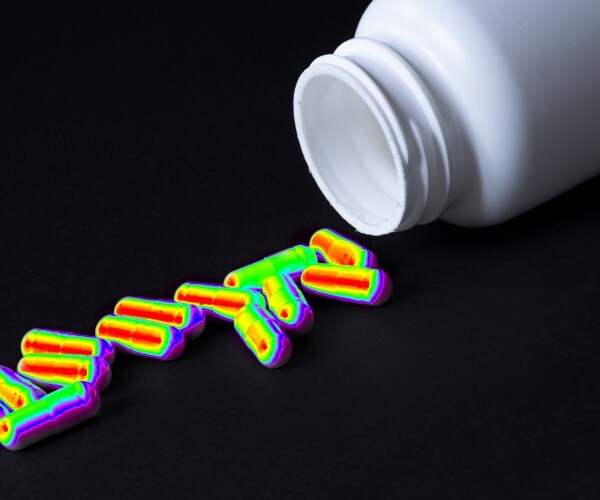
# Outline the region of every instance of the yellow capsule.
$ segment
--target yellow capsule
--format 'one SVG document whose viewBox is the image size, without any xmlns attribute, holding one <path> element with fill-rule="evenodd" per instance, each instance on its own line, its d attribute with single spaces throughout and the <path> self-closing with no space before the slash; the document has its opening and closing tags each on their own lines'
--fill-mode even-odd
<svg viewBox="0 0 600 500">
<path fill-rule="evenodd" d="M 47 395 L 44 391 L 20 375 L 9 368 L 0 365 L 0 400 L 13 410 L 18 410 L 33 403 Z"/>
<path fill-rule="evenodd" d="M 236 314 L 234 322 L 234 326 L 240 337 L 261 363 L 265 366 L 271 368 L 279 367 L 287 363 L 291 355 L 292 347 L 290 342 L 286 335 L 282 332 L 275 319 L 268 312 L 258 305 L 253 304 L 244 307 Z"/>
<path fill-rule="evenodd" d="M 263 285 L 263 293 L 267 299 L 269 309 L 280 323 L 282 328 L 289 334 L 302 335 L 308 332 L 314 323 L 314 315 L 304 296 L 292 278 L 287 275 L 275 275 L 266 279 Z"/>
<path fill-rule="evenodd" d="M 260 288 L 268 277 L 277 274 L 285 274 L 293 276 L 299 276 L 306 267 L 317 262 L 317 258 L 315 252 L 309 247 L 302 245 L 297 246 L 287 249 L 267 257 L 261 260 L 236 270 L 228 274 L 224 281 L 225 286 L 237 288 Z"/>
<path fill-rule="evenodd" d="M 100 397 L 97 390 L 91 385 L 85 382 L 75 382 L 59 389 L 28 405 L 7 415 L 0 420 L 0 443 L 9 450 L 20 450 L 45 438 L 63 431 L 96 415 L 100 407 Z"/>
</svg>

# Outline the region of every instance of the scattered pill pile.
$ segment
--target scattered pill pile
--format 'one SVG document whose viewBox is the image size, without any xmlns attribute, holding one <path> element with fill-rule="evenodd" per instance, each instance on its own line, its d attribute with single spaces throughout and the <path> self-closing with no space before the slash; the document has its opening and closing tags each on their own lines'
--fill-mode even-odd
<svg viewBox="0 0 600 500">
<path fill-rule="evenodd" d="M 281 367 L 291 358 L 292 344 L 288 336 L 305 335 L 313 325 L 314 313 L 298 285 L 296 279 L 307 293 L 357 304 L 379 305 L 385 302 L 391 293 L 391 281 L 385 272 L 378 269 L 375 255 L 357 243 L 329 229 L 321 229 L 312 236 L 308 246 L 298 245 L 231 272 L 225 278 L 223 285 L 200 283 L 184 283 L 175 291 L 174 301 L 131 297 L 122 298 L 116 305 L 113 314 L 105 316 L 98 322 L 94 337 L 59 331 L 34 329 L 26 333 L 21 344 L 22 357 L 16 371 L 0 366 L 0 443 L 7 449 L 20 450 L 44 438 L 62 431 L 94 416 L 100 409 L 100 395 L 110 384 L 115 350 L 139 356 L 163 360 L 172 360 L 182 355 L 186 342 L 196 338 L 204 331 L 207 317 L 232 323 L 240 338 L 261 364 L 270 368 Z"/>
</svg>

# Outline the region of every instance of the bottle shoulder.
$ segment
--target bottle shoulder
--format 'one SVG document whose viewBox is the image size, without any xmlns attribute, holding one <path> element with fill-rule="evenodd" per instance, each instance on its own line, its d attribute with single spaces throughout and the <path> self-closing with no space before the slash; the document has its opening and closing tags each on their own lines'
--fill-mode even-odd
<svg viewBox="0 0 600 500">
<path fill-rule="evenodd" d="M 357 30 L 357 37 L 371 38 L 387 44 L 409 62 L 429 88 L 451 127 L 462 143 L 462 154 L 456 171 L 460 179 L 456 198 L 449 208 L 450 214 L 477 213 L 487 221 L 502 218 L 506 210 L 506 204 L 521 176 L 523 165 L 530 156 L 525 99 L 513 69 L 506 57 L 502 41 L 472 6 L 470 1 L 449 2 L 438 0 L 375 0 L 366 11 Z M 484 211 L 472 209 L 484 199 L 486 205 Z"/>
<path fill-rule="evenodd" d="M 455 110 L 467 120 L 466 125 L 482 126 L 478 121 L 487 117 L 496 120 L 510 119 L 519 115 L 519 109 L 525 97 L 518 83 L 518 78 L 505 37 L 499 36 L 499 31 L 489 17 L 481 15 L 481 7 L 475 8 L 480 2 L 465 0 L 450 2 L 442 0 L 374 0 L 366 10 L 360 22 L 356 33 L 357 37 L 371 38 L 389 45 L 411 64 L 417 73 L 443 98 L 450 100 Z"/>
</svg>

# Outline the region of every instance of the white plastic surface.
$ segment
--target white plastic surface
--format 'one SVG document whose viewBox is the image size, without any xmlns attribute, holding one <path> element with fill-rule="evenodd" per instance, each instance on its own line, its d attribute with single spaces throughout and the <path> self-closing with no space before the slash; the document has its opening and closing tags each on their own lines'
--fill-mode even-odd
<svg viewBox="0 0 600 500">
<path fill-rule="evenodd" d="M 339 46 L 334 55 L 319 57 L 299 78 L 293 104 L 298 136 L 311 173 L 334 208 L 359 231 L 376 235 L 404 229 L 439 218 L 467 227 L 496 224 L 520 214 L 600 172 L 600 0 L 505 0 L 498 2 L 474 0 L 374 0 L 359 23 L 356 38 Z"/>
</svg>

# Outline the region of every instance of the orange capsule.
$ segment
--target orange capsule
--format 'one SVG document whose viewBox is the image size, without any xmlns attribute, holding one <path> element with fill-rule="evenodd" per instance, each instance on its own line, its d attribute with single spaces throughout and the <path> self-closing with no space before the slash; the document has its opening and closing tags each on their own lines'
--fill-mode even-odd
<svg viewBox="0 0 600 500">
<path fill-rule="evenodd" d="M 202 310 L 194 305 L 165 300 L 148 299 L 133 297 L 125 297 L 116 304 L 114 311 L 115 315 L 124 316 L 162 323 L 176 328 L 182 331 L 187 339 L 193 339 L 199 336 L 203 331 L 206 323 L 205 316 Z"/>
<path fill-rule="evenodd" d="M 375 254 L 366 248 L 346 237 L 330 229 L 321 229 L 313 234 L 310 240 L 310 247 L 328 263 L 336 265 L 343 265 L 374 268 L 377 266 L 377 260 Z"/>
<path fill-rule="evenodd" d="M 128 317 L 109 315 L 101 319 L 96 328 L 96 336 L 112 343 L 119 349 L 130 354 L 164 360 L 173 360 L 181 355 L 185 347 L 185 337 L 180 330 L 168 325 Z"/>
<path fill-rule="evenodd" d="M 22 358 L 19 363 L 17 369 L 20 374 L 34 381 L 43 387 L 58 388 L 80 381 L 90 383 L 99 391 L 105 390 L 111 382 L 111 370 L 109 365 L 103 357 L 95 356 L 65 355 L 39 354 L 30 354 Z"/>
<path fill-rule="evenodd" d="M 200 283 L 184 283 L 177 290 L 175 294 L 175 301 L 196 305 L 201 307 L 216 318 L 232 321 L 239 310 L 247 305 L 256 304 L 266 308 L 265 300 L 261 293 L 250 290 L 229 288 L 219 285 L 215 285 Z"/>
<path fill-rule="evenodd" d="M 106 360 L 109 364 L 113 363 L 115 356 L 115 352 L 113 347 L 110 343 L 95 337 L 89 337 L 68 332 L 39 329 L 33 329 L 26 333 L 22 340 L 21 347 L 21 351 L 24 356 L 31 354 L 81 355 L 84 356 L 100 356 Z"/>
<path fill-rule="evenodd" d="M 375 306 L 383 304 L 391 295 L 392 285 L 389 277 L 383 270 L 348 266 L 337 266 L 326 264 L 318 264 L 309 267 L 302 273 L 301 282 L 304 289 L 314 294 L 347 302 L 371 305 Z"/>
</svg>

